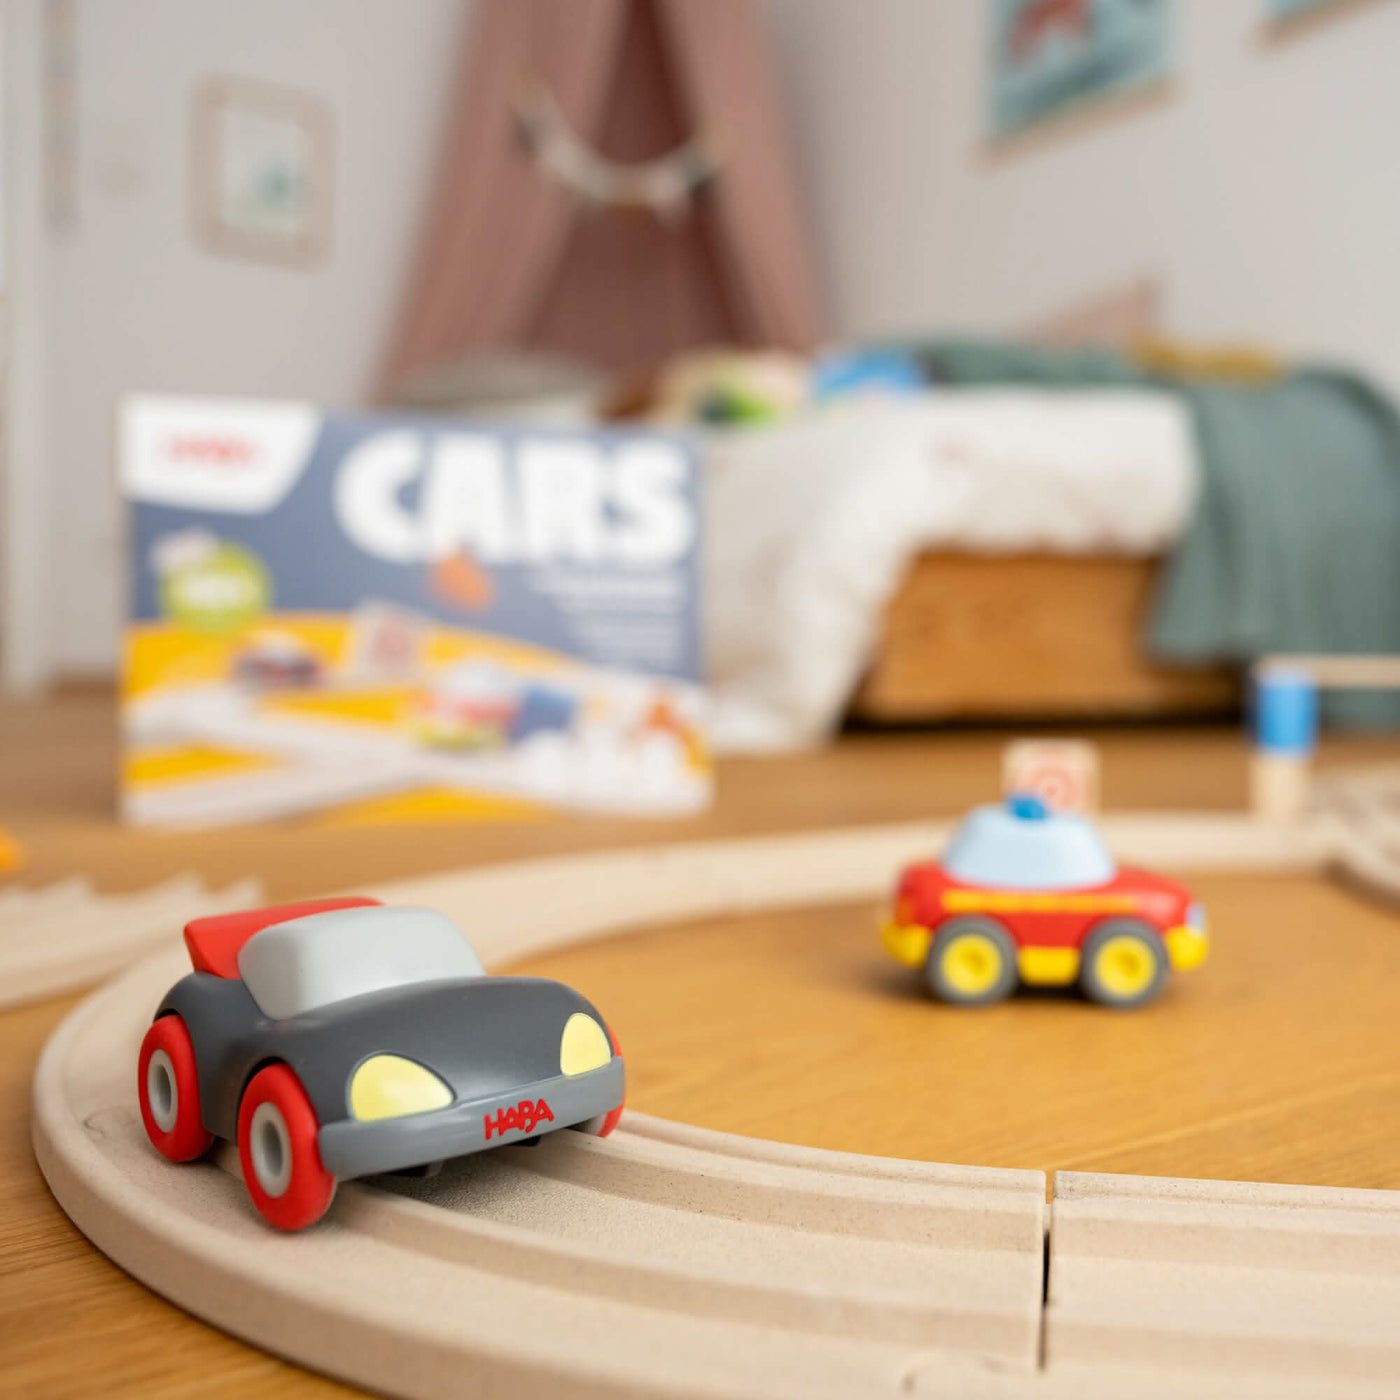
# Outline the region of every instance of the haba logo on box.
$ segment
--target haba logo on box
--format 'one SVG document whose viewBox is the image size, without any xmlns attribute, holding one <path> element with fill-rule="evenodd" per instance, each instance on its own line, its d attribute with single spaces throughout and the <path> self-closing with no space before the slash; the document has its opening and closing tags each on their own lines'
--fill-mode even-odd
<svg viewBox="0 0 1400 1400">
<path fill-rule="evenodd" d="M 258 445 L 246 436 L 227 433 L 172 433 L 164 446 L 169 457 L 175 462 L 211 463 L 215 465 L 236 468 L 252 465 L 258 457 Z"/>
<path fill-rule="evenodd" d="M 319 414 L 309 405 L 136 398 L 127 404 L 120 425 L 123 486 L 130 498 L 153 504 L 243 514 L 263 514 L 281 501 L 304 469 L 319 428 Z"/>
<path fill-rule="evenodd" d="M 435 562 L 464 550 L 485 563 L 593 562 L 661 566 L 681 561 L 696 539 L 695 509 L 688 495 L 690 462 L 674 443 L 651 438 L 586 439 L 526 435 L 509 442 L 492 435 L 461 432 L 440 434 L 430 443 L 413 430 L 394 430 L 367 439 L 345 457 L 334 483 L 334 507 L 340 526 L 361 550 L 389 562 L 401 564 Z"/>
</svg>

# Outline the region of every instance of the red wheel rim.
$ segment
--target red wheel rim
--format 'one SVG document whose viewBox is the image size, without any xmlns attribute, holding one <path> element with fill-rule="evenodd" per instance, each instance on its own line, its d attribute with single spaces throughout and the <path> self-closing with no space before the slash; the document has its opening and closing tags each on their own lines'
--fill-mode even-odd
<svg viewBox="0 0 1400 1400">
<path fill-rule="evenodd" d="M 242 1096 L 238 1119 L 238 1150 L 245 1184 L 256 1209 L 272 1226 L 289 1231 L 304 1229 L 324 1216 L 334 1195 L 336 1180 L 323 1166 L 317 1140 L 320 1125 L 303 1087 L 287 1065 L 273 1064 L 256 1073 Z"/>
<path fill-rule="evenodd" d="M 605 1137 L 611 1134 L 617 1126 L 622 1116 L 625 1105 L 625 1094 L 624 1099 L 615 1108 L 605 1115 L 597 1133 L 598 1138 Z M 605 1026 L 614 1056 L 621 1058 L 621 1052 L 616 1037 L 611 1028 L 605 1022 Z"/>
<path fill-rule="evenodd" d="M 157 1019 L 146 1032 L 138 1059 L 138 1099 L 143 1125 L 152 1144 L 167 1159 L 177 1162 L 191 1161 L 206 1153 L 214 1138 L 202 1122 L 197 1069 L 190 1034 L 181 1016 L 171 1013 Z"/>
</svg>

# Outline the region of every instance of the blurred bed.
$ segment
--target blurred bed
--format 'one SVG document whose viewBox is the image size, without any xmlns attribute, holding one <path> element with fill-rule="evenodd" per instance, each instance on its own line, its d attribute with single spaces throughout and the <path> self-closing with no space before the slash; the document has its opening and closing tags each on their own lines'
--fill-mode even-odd
<svg viewBox="0 0 1400 1400">
<path fill-rule="evenodd" d="M 1078 548 L 989 555 L 945 549 L 918 554 L 885 608 L 869 670 L 851 702 L 851 713 L 867 721 L 906 723 L 947 719 L 1158 717 L 1208 714 L 1239 704 L 1238 668 L 1166 666 L 1147 657 L 1142 639 L 1164 556 L 1180 531 L 1179 515 L 1158 538 L 1120 536 L 1115 542 L 1080 540 Z M 1160 333 L 1163 290 L 1157 278 L 1145 275 L 1102 291 L 1028 329 L 1028 338 L 1038 344 L 1065 347 L 1143 344 Z M 1179 439 L 1170 464 L 1159 469 L 1179 489 L 1194 490 L 1197 467 L 1190 442 Z"/>
<path fill-rule="evenodd" d="M 1199 716 L 1234 711 L 1240 702 L 1239 668 L 1166 666 L 1145 656 L 1141 638 L 1162 562 L 1158 557 L 1021 555 L 991 557 L 945 552 L 920 554 L 885 609 L 872 663 L 849 706 L 853 717 L 876 723 L 913 723 L 952 719 L 1004 719 L 1157 718 Z"/>
<path fill-rule="evenodd" d="M 1199 480 L 1190 416 L 1173 395 L 1153 392 L 938 388 L 914 397 L 862 405 L 759 430 L 713 432 L 707 436 L 709 663 L 715 686 L 719 740 L 725 747 L 763 749 L 813 741 L 848 711 L 877 722 L 1171 715 L 1224 709 L 1238 698 L 1233 671 L 1156 666 L 1143 653 L 1144 622 L 1160 560 L 1186 528 Z"/>
</svg>

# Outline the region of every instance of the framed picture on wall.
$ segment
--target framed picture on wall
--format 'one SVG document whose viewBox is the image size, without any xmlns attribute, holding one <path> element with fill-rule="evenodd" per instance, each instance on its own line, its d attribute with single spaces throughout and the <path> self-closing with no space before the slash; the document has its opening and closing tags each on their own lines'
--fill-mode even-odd
<svg viewBox="0 0 1400 1400">
<path fill-rule="evenodd" d="M 1266 0 L 1268 18 L 1275 21 L 1286 20 L 1334 6 L 1338 0 Z"/>
<path fill-rule="evenodd" d="M 1172 61 L 1175 0 L 989 0 L 992 18 L 990 83 L 990 123 L 993 136 L 1012 134 L 1087 102 L 1134 93 L 1166 78 Z"/>
<path fill-rule="evenodd" d="M 331 228 L 334 128 L 329 106 L 310 94 L 240 78 L 220 77 L 201 83 L 193 99 L 191 133 L 191 219 L 199 245 L 221 255 L 295 266 L 310 266 L 323 259 L 330 245 Z"/>
<path fill-rule="evenodd" d="M 1294 20 L 1305 26 L 1307 22 L 1322 15 L 1358 9 L 1359 0 L 1264 0 L 1266 19 L 1273 28 L 1292 29 Z"/>
</svg>

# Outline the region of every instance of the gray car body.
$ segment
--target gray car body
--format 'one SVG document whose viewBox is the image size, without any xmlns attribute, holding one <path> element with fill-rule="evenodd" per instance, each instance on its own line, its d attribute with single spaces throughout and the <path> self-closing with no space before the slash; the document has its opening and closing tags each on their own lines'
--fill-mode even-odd
<svg viewBox="0 0 1400 1400">
<path fill-rule="evenodd" d="M 242 980 L 195 971 L 174 984 L 156 1014 L 179 1013 L 189 1032 L 195 1057 L 204 1127 L 220 1139 L 236 1140 L 239 1103 L 249 1081 L 264 1064 L 285 1063 L 300 1080 L 321 1126 L 319 1143 L 325 1167 L 340 1178 L 411 1167 L 584 1122 L 621 1105 L 625 1091 L 624 1067 L 618 1054 L 596 1069 L 568 1077 L 560 1073 L 560 1039 L 568 1016 L 580 1011 L 605 1024 L 588 1001 L 568 987 L 546 979 L 492 976 L 421 983 L 365 994 L 280 1020 L 265 1016 Z M 449 1107 L 421 1114 L 362 1122 L 353 1119 L 349 1104 L 350 1083 L 357 1066 L 377 1054 L 393 1054 L 423 1065 L 448 1084 L 455 1098 Z M 544 1098 L 553 1116 L 530 1129 L 489 1129 L 492 1115 Z"/>
</svg>

